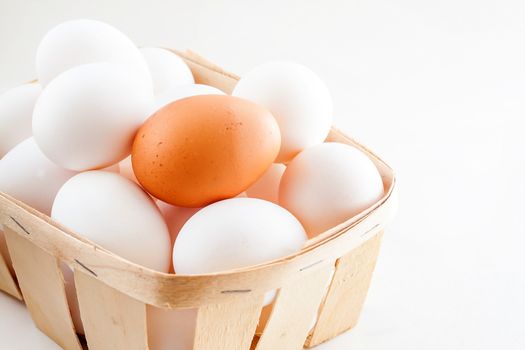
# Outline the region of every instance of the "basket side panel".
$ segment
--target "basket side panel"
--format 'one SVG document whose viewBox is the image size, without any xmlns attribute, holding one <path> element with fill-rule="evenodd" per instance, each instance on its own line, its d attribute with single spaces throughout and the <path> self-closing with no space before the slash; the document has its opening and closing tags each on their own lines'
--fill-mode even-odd
<svg viewBox="0 0 525 350">
<path fill-rule="evenodd" d="M 333 264 L 308 274 L 300 280 L 295 281 L 281 288 L 274 305 L 272 313 L 264 330 L 264 332 L 257 345 L 256 350 L 292 349 L 303 349 L 303 345 L 313 324 L 316 320 L 317 312 L 322 299 L 326 293 L 333 270 Z"/>
<path fill-rule="evenodd" d="M 236 301 L 227 303 L 204 306 L 200 308 L 198 312 L 194 346 L 192 350 L 246 350 L 250 349 L 263 304 L 264 295 L 243 295 L 240 293 L 239 297 Z"/>
<path fill-rule="evenodd" d="M 146 307 L 144 303 L 139 302 L 99 281 L 94 277 L 82 271 L 75 269 L 74 276 L 81 316 L 85 331 L 88 346 L 90 350 L 114 350 L 118 349 L 135 350 L 141 350 L 148 349 L 146 328 Z"/>
<path fill-rule="evenodd" d="M 1 290 L 22 301 L 22 296 L 19 290 L 12 274 L 15 271 L 11 271 L 12 266 L 10 260 L 8 260 L 8 255 L 7 244 L 5 240 L 5 237 L 2 231 L 0 231 L 0 290 Z"/>
<path fill-rule="evenodd" d="M 7 242 L 15 271 L 28 309 L 37 327 L 63 348 L 69 350 L 78 350 L 82 349 L 75 331 L 70 314 L 65 292 L 63 277 L 56 258 L 35 245 L 30 241 L 8 228 L 4 227 Z"/>
<path fill-rule="evenodd" d="M 358 247 L 339 259 L 336 264 L 336 270 L 324 304 L 321 309 L 318 322 L 311 336 L 306 345 L 309 347 L 317 345 L 330 339 L 352 328 L 356 325 L 366 298 L 379 252 L 380 245 L 383 232 L 381 232 Z"/>
</svg>

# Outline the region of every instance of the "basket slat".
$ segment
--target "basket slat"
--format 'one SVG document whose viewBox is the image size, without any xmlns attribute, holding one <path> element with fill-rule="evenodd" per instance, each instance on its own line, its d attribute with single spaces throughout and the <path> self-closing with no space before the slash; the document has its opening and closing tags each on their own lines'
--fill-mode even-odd
<svg viewBox="0 0 525 350">
<path fill-rule="evenodd" d="M 324 303 L 321 309 L 318 322 L 311 336 L 306 345 L 310 347 L 320 344 L 352 328 L 356 325 L 367 294 L 379 252 L 380 245 L 383 232 L 380 233 L 339 259 L 336 264 L 336 270 Z"/>
<path fill-rule="evenodd" d="M 73 323 L 70 315 L 65 292 L 63 277 L 59 267 L 57 258 L 38 247 L 26 238 L 21 236 L 7 227 L 4 227 L 4 231 L 14 267 L 26 305 L 37 327 L 63 348 L 67 350 L 78 350 L 82 349 L 74 329 Z"/>
<path fill-rule="evenodd" d="M 136 350 L 148 349 L 147 335 L 146 310 L 146 305 L 104 284 L 85 272 L 75 269 L 74 276 L 80 308 L 81 316 L 90 350 L 113 350 L 117 349 Z"/>
<path fill-rule="evenodd" d="M 206 60 L 197 54 L 191 51 L 180 52 L 180 51 L 169 49 L 183 58 L 191 70 L 196 83 L 213 86 L 223 91 L 230 95 L 239 79 L 239 77 L 226 71 L 214 64 Z"/>
<path fill-rule="evenodd" d="M 193 350 L 246 350 L 250 349 L 263 304 L 264 295 L 242 295 L 240 292 L 237 301 L 227 303 L 203 306 L 199 308 L 195 334 L 195 341 Z"/>
<path fill-rule="evenodd" d="M 307 275 L 302 279 L 289 284 L 280 289 L 270 317 L 262 335 L 257 345 L 256 350 L 293 349 L 302 349 L 313 322 L 315 320 L 319 306 L 326 292 L 329 279 L 333 270 L 333 264 L 325 267 Z"/>
<path fill-rule="evenodd" d="M 6 260 L 2 254 L 0 254 L 0 290 L 1 290 L 9 294 L 19 300 L 23 300 L 20 292 L 15 281 L 7 264 Z M 0 237 L 0 244 L 5 244 L 4 237 Z M 0 235 L 4 236 L 1 232 Z M 5 250 L 7 254 L 7 249 L 5 249 Z"/>
</svg>

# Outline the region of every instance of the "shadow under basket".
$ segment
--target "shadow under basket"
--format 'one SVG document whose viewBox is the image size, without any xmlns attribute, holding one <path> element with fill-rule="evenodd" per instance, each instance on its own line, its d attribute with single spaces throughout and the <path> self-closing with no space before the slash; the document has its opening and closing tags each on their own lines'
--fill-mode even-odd
<svg viewBox="0 0 525 350">
<path fill-rule="evenodd" d="M 361 150 L 374 162 L 382 176 L 385 192 L 383 198 L 367 210 L 311 240 L 295 255 L 259 265 L 217 274 L 189 276 L 159 273 L 132 263 L 117 256 L 77 234 L 66 229 L 46 216 L 7 195 L 0 193 L 0 222 L 4 227 L 6 241 L 16 276 L 9 270 L 6 257 L 0 256 L 0 289 L 16 298 L 24 301 L 37 327 L 64 349 L 81 350 L 82 346 L 74 329 L 65 293 L 64 280 L 60 267 L 61 262 L 69 265 L 73 271 L 87 343 L 90 350 L 131 350 L 148 349 L 146 305 L 167 309 L 193 308 L 198 310 L 193 348 L 197 350 L 235 350 L 239 349 L 274 350 L 300 349 L 320 344 L 355 326 L 364 303 L 378 255 L 384 227 L 392 218 L 397 206 L 395 179 L 392 169 L 369 150 L 333 128 L 327 140 L 351 145 Z M 230 94 L 238 78 L 191 52 L 176 52 L 184 58 L 192 70 L 197 83 L 212 85 Z M 262 306 L 265 292 L 279 290 L 270 311 Z"/>
</svg>

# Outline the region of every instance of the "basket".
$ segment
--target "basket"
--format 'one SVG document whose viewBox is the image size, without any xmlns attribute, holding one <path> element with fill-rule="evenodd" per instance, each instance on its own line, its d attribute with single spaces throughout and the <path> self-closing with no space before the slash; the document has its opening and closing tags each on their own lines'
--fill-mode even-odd
<svg viewBox="0 0 525 350">
<path fill-rule="evenodd" d="M 16 298 L 24 301 L 37 327 L 64 349 L 82 350 L 81 342 L 75 332 L 67 301 L 60 264 L 65 263 L 73 269 L 87 345 L 90 350 L 139 350 L 148 349 L 146 304 L 166 309 L 185 308 L 198 308 L 193 350 L 300 349 L 322 343 L 355 326 L 364 303 L 378 254 L 384 227 L 391 219 L 396 209 L 395 178 L 392 169 L 370 151 L 333 128 L 327 140 L 345 143 L 356 147 L 368 155 L 378 168 L 383 180 L 385 191 L 383 198 L 365 211 L 309 241 L 301 251 L 291 256 L 255 266 L 214 274 L 189 276 L 160 273 L 127 261 L 61 226 L 48 217 L 0 192 L 0 223 L 4 225 L 5 238 L 17 277 L 12 276 L 4 259 L 0 255 L 0 289 Z M 214 86 L 229 93 L 239 79 L 191 52 L 178 53 L 190 66 L 197 82 Z M 275 289 L 279 292 L 270 310 L 262 307 L 265 293 Z M 317 315 L 317 321 L 312 329 L 312 321 Z"/>
</svg>

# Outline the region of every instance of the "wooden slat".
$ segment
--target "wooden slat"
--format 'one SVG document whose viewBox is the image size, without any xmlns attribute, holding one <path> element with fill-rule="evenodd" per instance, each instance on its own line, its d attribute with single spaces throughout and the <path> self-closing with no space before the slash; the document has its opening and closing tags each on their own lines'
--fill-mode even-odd
<svg viewBox="0 0 525 350">
<path fill-rule="evenodd" d="M 264 295 L 244 295 L 240 292 L 237 301 L 221 304 L 204 306 L 200 308 L 198 312 L 194 346 L 193 350 L 249 350 L 261 312 Z"/>
<path fill-rule="evenodd" d="M 66 298 L 63 278 L 56 258 L 41 249 L 25 238 L 8 228 L 4 227 L 7 242 L 14 267 L 26 305 L 37 327 L 63 348 L 69 350 L 82 350 L 72 322 Z"/>
<path fill-rule="evenodd" d="M 171 50 L 184 59 L 191 70 L 196 83 L 213 86 L 223 91 L 230 95 L 240 77 L 226 71 L 195 53 L 191 51 L 179 52 L 181 51 Z"/>
<path fill-rule="evenodd" d="M 88 273 L 80 270 L 75 269 L 74 276 L 81 316 L 89 349 L 94 350 L 114 350 L 118 349 L 135 350 L 141 350 L 148 349 L 147 336 L 146 305 L 104 284 Z"/>
<path fill-rule="evenodd" d="M 264 350 L 285 349 L 289 350 L 302 349 L 311 328 L 317 317 L 317 312 L 320 304 L 327 290 L 328 282 L 333 270 L 333 264 L 317 270 L 306 275 L 301 279 L 295 282 L 284 286 L 279 292 L 270 317 L 256 348 L 256 350 Z"/>
<path fill-rule="evenodd" d="M 2 226 L 0 223 L 0 290 L 1 290 L 9 294 L 19 300 L 22 300 L 22 296 L 20 292 L 13 276 L 14 272 L 12 269 L 11 262 L 9 258 L 7 246 L 4 235 L 2 230 Z"/>
<path fill-rule="evenodd" d="M 326 298 L 321 310 L 317 324 L 310 338 L 307 342 L 308 347 L 314 346 L 326 341 L 352 328 L 356 325 L 364 303 L 369 287 L 379 252 L 380 245 L 383 232 L 380 233 L 353 250 L 349 253 L 338 260 L 336 264 L 336 270 Z"/>
</svg>

